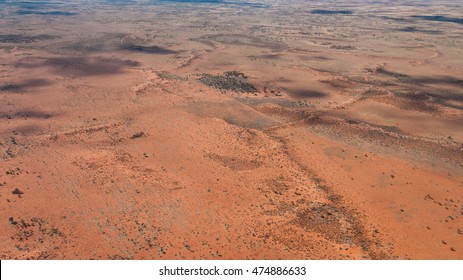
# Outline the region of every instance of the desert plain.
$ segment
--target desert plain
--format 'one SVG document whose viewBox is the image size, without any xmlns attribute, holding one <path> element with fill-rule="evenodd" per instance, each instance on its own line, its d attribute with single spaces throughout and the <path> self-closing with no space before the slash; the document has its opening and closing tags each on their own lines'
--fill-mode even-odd
<svg viewBox="0 0 463 280">
<path fill-rule="evenodd" d="M 201 0 L 77 1 L 0 1 L 0 257 L 8 259 L 463 259 L 463 1 L 366 1 Z"/>
</svg>

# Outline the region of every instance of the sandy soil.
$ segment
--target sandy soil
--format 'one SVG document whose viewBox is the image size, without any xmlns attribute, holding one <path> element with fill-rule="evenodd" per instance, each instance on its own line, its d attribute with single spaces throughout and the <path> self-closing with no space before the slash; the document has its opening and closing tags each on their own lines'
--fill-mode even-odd
<svg viewBox="0 0 463 280">
<path fill-rule="evenodd" d="M 399 1 L 392 7 L 388 1 L 290 1 L 182 3 L 166 1 L 103 1 L 60 3 L 0 3 L 0 219 L 0 255 L 2 259 L 463 259 L 463 27 L 463 6 L 453 1 Z"/>
</svg>

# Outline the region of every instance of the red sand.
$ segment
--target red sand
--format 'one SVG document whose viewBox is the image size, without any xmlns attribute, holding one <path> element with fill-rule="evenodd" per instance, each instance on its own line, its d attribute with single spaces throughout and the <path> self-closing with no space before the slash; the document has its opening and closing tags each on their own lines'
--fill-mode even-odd
<svg viewBox="0 0 463 280">
<path fill-rule="evenodd" d="M 172 12 L 175 6 L 148 6 L 146 10 L 108 11 L 96 6 L 99 22 L 84 14 L 68 17 L 54 17 L 53 23 L 38 15 L 24 18 L 30 28 L 27 34 L 50 34 L 62 37 L 33 42 L 1 43 L 0 90 L 0 252 L 2 259 L 463 259 L 463 145 L 462 36 L 459 24 L 413 21 L 421 29 L 437 29 L 436 33 L 399 31 L 408 25 L 395 20 L 317 15 L 304 18 L 314 6 L 296 2 L 293 16 L 279 6 L 239 13 L 241 8 L 225 7 L 229 17 L 221 17 L 220 5 L 211 7 L 205 19 L 200 8 L 183 10 L 182 23 Z M 209 87 L 197 80 L 202 73 L 217 75 L 229 71 L 240 71 L 257 89 L 257 93 L 243 93 Z M 12 16 L 1 18 L 2 33 L 21 33 Z M 406 17 L 413 12 L 405 9 L 375 16 Z M 439 7 L 415 7 L 421 14 Z M 353 7 L 358 14 L 370 7 Z M 280 15 L 273 20 L 269 13 Z"/>
</svg>

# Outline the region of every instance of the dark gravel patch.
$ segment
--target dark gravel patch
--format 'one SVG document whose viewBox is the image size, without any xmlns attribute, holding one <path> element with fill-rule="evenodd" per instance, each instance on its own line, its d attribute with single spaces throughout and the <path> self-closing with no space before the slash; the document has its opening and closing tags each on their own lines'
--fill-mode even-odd
<svg viewBox="0 0 463 280">
<path fill-rule="evenodd" d="M 48 40 L 59 38 L 58 36 L 44 35 L 31 36 L 16 34 L 6 34 L 4 35 L 0 35 L 0 43 L 32 43 L 37 41 Z"/>
<path fill-rule="evenodd" d="M 232 91 L 242 93 L 249 93 L 258 92 L 255 86 L 248 82 L 248 78 L 243 73 L 235 71 L 229 71 L 225 72 L 221 75 L 201 74 L 198 80 L 202 83 L 206 85 L 217 89 L 223 91 Z"/>
</svg>

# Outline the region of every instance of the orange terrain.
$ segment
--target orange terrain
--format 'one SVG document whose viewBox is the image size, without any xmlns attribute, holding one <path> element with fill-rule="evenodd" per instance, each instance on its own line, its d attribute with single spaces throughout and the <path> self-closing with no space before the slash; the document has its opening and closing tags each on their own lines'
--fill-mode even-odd
<svg viewBox="0 0 463 280">
<path fill-rule="evenodd" d="M 0 255 L 2 259 L 463 259 L 463 10 L 461 3 L 400 1 L 393 7 L 386 1 L 368 2 L 336 1 L 336 8 L 328 1 L 241 1 L 158 1 L 109 1 L 20 4 L 0 3 L 0 211 Z"/>
</svg>

